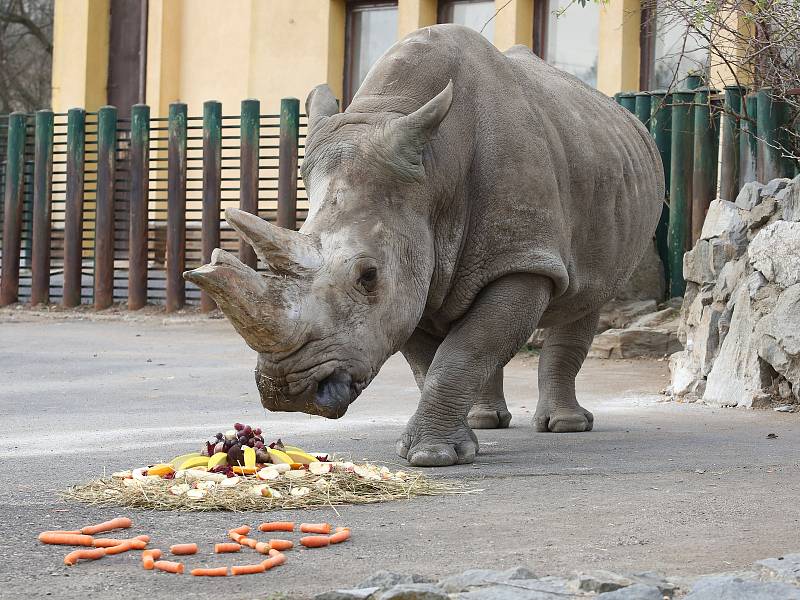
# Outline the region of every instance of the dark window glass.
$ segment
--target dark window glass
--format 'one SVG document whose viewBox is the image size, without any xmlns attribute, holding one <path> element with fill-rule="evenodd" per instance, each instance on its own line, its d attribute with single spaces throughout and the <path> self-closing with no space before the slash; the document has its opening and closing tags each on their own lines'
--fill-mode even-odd
<svg viewBox="0 0 800 600">
<path fill-rule="evenodd" d="M 345 86 L 344 84 L 345 105 L 349 104 L 372 66 L 396 40 L 398 27 L 397 2 L 385 3 L 348 3 L 346 42 Z"/>
<path fill-rule="evenodd" d="M 679 16 L 670 15 L 662 4 L 658 3 L 656 7 L 654 19 L 655 30 L 653 43 L 654 49 L 653 65 L 650 83 L 650 89 L 670 88 L 682 81 L 690 71 L 699 71 L 705 74 L 708 70 L 709 54 L 707 45 L 702 36 L 696 33 L 687 33 L 687 28 Z"/>
<path fill-rule="evenodd" d="M 599 39 L 599 3 L 588 1 L 584 7 L 572 0 L 549 0 L 549 6 L 547 28 L 545 37 L 546 41 L 544 51 L 547 62 L 577 77 L 591 86 L 596 86 Z"/>
<path fill-rule="evenodd" d="M 439 22 L 464 25 L 482 33 L 489 41 L 493 41 L 494 25 L 493 17 L 496 11 L 495 2 L 491 0 L 452 0 L 439 3 Z"/>
</svg>

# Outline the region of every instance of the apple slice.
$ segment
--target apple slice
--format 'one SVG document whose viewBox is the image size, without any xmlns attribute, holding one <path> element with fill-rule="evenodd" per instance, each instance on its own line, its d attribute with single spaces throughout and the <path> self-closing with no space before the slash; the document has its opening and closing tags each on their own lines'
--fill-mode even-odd
<svg viewBox="0 0 800 600">
<path fill-rule="evenodd" d="M 283 464 L 290 465 L 295 462 L 289 455 L 281 451 L 276 449 L 268 448 L 267 450 L 274 464 Z"/>
</svg>

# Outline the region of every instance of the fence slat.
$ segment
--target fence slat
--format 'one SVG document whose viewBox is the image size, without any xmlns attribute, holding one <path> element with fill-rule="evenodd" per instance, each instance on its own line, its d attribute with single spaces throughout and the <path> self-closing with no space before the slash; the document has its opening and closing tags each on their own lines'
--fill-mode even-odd
<svg viewBox="0 0 800 600">
<path fill-rule="evenodd" d="M 2 274 L 0 278 L 0 307 L 17 302 L 19 290 L 19 277 L 24 185 L 24 152 L 26 132 L 26 114 L 16 111 L 9 116 L 8 129 L 4 199 L 4 210 L 2 260 Z"/>
<path fill-rule="evenodd" d="M 650 92 L 640 92 L 635 95 L 635 105 L 634 112 L 637 118 L 646 126 L 648 126 L 651 116 L 651 106 L 652 98 Z"/>
<path fill-rule="evenodd" d="M 39 110 L 35 117 L 35 137 L 33 191 L 32 277 L 30 301 L 32 305 L 49 302 L 51 242 L 52 176 L 54 117 L 53 112 L 48 110 Z"/>
<path fill-rule="evenodd" d="M 757 164 L 757 180 L 764 183 L 776 178 L 793 176 L 794 169 L 792 162 L 787 159 L 783 158 L 781 147 L 786 145 L 784 130 L 789 121 L 789 111 L 788 104 L 784 101 L 773 98 L 771 89 L 760 89 L 757 95 L 757 119 L 758 141 Z"/>
<path fill-rule="evenodd" d="M 693 131 L 692 108 L 694 97 L 694 92 L 674 92 L 672 96 L 671 123 L 672 130 L 671 135 L 670 212 L 668 231 L 670 282 L 669 289 L 671 297 L 683 296 L 685 288 L 685 281 L 683 277 L 683 259 L 690 233 L 690 224 L 692 189 L 693 151 Z"/>
<path fill-rule="evenodd" d="M 742 106 L 743 112 L 740 122 L 739 153 L 739 188 L 741 189 L 745 184 L 756 180 L 757 174 L 757 160 L 758 148 L 757 137 L 758 133 L 757 126 L 757 94 L 751 93 L 745 96 Z"/>
<path fill-rule="evenodd" d="M 712 95 L 717 92 L 708 88 L 697 88 L 694 99 L 694 134 L 691 211 L 691 247 L 700 239 L 700 237 L 706 213 L 711 202 L 716 197 L 717 175 L 718 138 L 716 123 L 717 112 L 712 105 Z"/>
<path fill-rule="evenodd" d="M 725 85 L 724 110 L 722 117 L 722 122 L 720 156 L 720 198 L 729 201 L 733 202 L 738 194 L 739 172 L 739 121 L 741 114 L 741 105 L 744 88 L 737 85 Z"/>
<path fill-rule="evenodd" d="M 240 209 L 258 216 L 258 188 L 259 166 L 260 104 L 258 100 L 248 99 L 241 102 L 240 139 Z M 255 269 L 257 262 L 255 252 L 244 240 L 240 238 L 239 257 L 242 262 Z"/>
<path fill-rule="evenodd" d="M 635 99 L 636 95 L 632 92 L 624 92 L 619 94 L 618 103 L 632 113 L 635 113 Z"/>
<path fill-rule="evenodd" d="M 281 103 L 280 122 L 278 196 L 277 225 L 292 230 L 296 229 L 297 195 L 298 190 L 297 181 L 299 125 L 299 100 L 295 98 L 282 98 Z"/>
<path fill-rule="evenodd" d="M 670 188 L 671 142 L 671 95 L 662 90 L 651 92 L 651 106 L 650 129 L 661 158 L 664 171 L 666 201 L 662 203 L 662 211 L 655 233 L 657 251 L 664 267 L 665 281 L 670 282 L 670 266 L 668 248 L 668 235 L 669 213 L 668 197 Z"/>
<path fill-rule="evenodd" d="M 202 263 L 210 263 L 212 251 L 220 245 L 221 166 L 221 124 L 222 106 L 220 102 L 207 100 L 204 104 L 203 127 L 203 185 L 202 208 Z M 216 309 L 216 303 L 205 291 L 201 291 L 201 311 L 206 312 Z"/>
<path fill-rule="evenodd" d="M 186 197 L 187 105 L 183 103 L 171 103 L 169 113 L 167 218 L 166 287 L 166 311 L 171 312 L 183 308 L 185 304 L 185 283 L 182 274 L 185 269 L 186 223 Z"/>
<path fill-rule="evenodd" d="M 64 223 L 64 279 L 62 303 L 64 307 L 74 307 L 79 305 L 81 301 L 82 275 L 84 182 L 85 172 L 85 110 L 78 108 L 68 110 L 67 143 L 66 193 Z"/>
<path fill-rule="evenodd" d="M 98 118 L 97 183 L 95 229 L 95 261 L 94 294 L 95 308 L 99 310 L 110 307 L 113 303 L 114 257 L 114 225 L 115 203 L 116 149 L 117 108 L 110 106 L 99 109 Z"/>
<path fill-rule="evenodd" d="M 131 117 L 130 150 L 129 245 L 128 300 L 128 310 L 139 310 L 147 304 L 148 253 L 148 208 L 149 186 L 149 133 L 150 111 L 149 106 L 142 104 L 132 106 Z"/>
</svg>

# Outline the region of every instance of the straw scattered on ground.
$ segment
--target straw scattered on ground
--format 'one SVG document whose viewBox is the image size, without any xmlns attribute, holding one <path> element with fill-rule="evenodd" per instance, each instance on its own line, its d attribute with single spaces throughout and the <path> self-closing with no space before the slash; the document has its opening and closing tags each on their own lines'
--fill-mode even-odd
<svg viewBox="0 0 800 600">
<path fill-rule="evenodd" d="M 431 479 L 419 473 L 409 472 L 403 480 L 381 479 L 368 479 L 351 472 L 336 472 L 322 475 L 307 474 L 300 480 L 282 479 L 266 482 L 253 477 L 242 477 L 237 485 L 228 488 L 217 485 L 211 488 L 204 497 L 196 499 L 170 492 L 176 481 L 161 479 L 134 486 L 124 484 L 122 478 L 104 478 L 70 488 L 62 493 L 64 498 L 94 505 L 119 506 L 160 510 L 195 511 L 227 510 L 232 511 L 262 511 L 379 503 L 425 496 L 474 493 L 481 490 L 468 489 L 462 482 Z M 266 497 L 255 494 L 255 487 L 267 483 L 270 489 L 278 493 L 281 497 Z M 302 495 L 293 495 L 293 491 L 302 489 Z"/>
</svg>

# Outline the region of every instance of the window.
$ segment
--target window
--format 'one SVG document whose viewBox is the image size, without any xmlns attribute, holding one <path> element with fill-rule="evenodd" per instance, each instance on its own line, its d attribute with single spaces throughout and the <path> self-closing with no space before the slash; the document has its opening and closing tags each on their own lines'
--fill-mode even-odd
<svg viewBox="0 0 800 600">
<path fill-rule="evenodd" d="M 344 107 L 349 104 L 372 66 L 397 39 L 398 19 L 397 2 L 347 2 L 345 75 L 344 80 Z"/>
<path fill-rule="evenodd" d="M 534 24 L 534 50 L 551 64 L 577 77 L 589 85 L 596 86 L 599 39 L 599 3 L 589 2 L 582 6 L 572 0 L 549 0 L 548 10 L 544 20 Z M 540 12 L 534 16 L 542 16 Z"/>
<path fill-rule="evenodd" d="M 481 32 L 489 41 L 493 41 L 494 19 L 496 9 L 494 0 L 453 0 L 439 1 L 438 23 L 452 23 L 466 26 Z"/>
<path fill-rule="evenodd" d="M 646 89 L 674 88 L 692 71 L 708 72 L 709 54 L 707 45 L 700 35 L 695 33 L 687 35 L 686 25 L 678 18 L 670 15 L 657 3 L 654 11 L 652 7 L 647 13 L 649 24 L 642 23 L 645 31 L 651 31 L 649 45 L 651 49 L 648 63 L 649 71 L 643 79 L 648 79 Z"/>
</svg>

